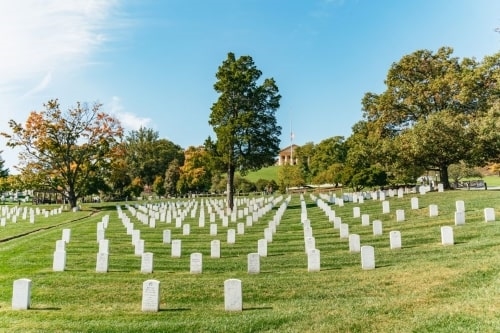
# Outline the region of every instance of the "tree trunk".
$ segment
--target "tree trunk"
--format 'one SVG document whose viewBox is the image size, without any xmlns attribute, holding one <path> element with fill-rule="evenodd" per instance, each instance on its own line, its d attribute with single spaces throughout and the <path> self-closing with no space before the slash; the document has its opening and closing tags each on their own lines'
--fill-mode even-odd
<svg viewBox="0 0 500 333">
<path fill-rule="evenodd" d="M 446 165 L 447 166 L 442 165 L 440 168 L 439 173 L 440 171 L 440 180 L 443 185 L 444 189 L 450 189 L 450 186 L 448 172 L 448 166 Z"/>
<path fill-rule="evenodd" d="M 226 191 L 227 195 L 227 201 L 228 207 L 232 212 L 234 205 L 234 181 L 235 169 L 234 165 L 230 164 L 229 164 L 228 168 L 227 179 L 227 187 Z"/>
<path fill-rule="evenodd" d="M 73 208 L 77 206 L 77 198 L 75 192 L 73 190 L 69 190 L 71 191 L 68 191 L 68 201 L 70 205 L 71 208 Z"/>
</svg>

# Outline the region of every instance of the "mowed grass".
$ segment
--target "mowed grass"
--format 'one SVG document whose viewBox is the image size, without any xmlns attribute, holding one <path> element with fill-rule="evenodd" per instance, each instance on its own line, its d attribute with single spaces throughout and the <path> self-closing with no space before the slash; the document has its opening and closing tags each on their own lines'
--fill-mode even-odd
<svg viewBox="0 0 500 333">
<path fill-rule="evenodd" d="M 382 215 L 382 202 L 369 200 L 361 204 L 348 203 L 343 207 L 331 206 L 343 222 L 349 224 L 350 232 L 360 234 L 362 245 L 371 245 L 375 247 L 376 270 L 361 270 L 360 253 L 349 253 L 348 240 L 340 238 L 323 211 L 307 193 L 304 198 L 317 247 L 321 252 L 321 272 L 307 272 L 307 258 L 304 252 L 303 228 L 300 222 L 301 204 L 299 195 L 293 195 L 268 249 L 268 256 L 261 258 L 261 274 L 247 274 L 247 253 L 257 252 L 257 243 L 283 201 L 252 226 L 245 229 L 245 235 L 236 235 L 236 244 L 226 244 L 226 228 L 217 220 L 218 236 L 209 236 L 208 213 L 205 228 L 198 227 L 198 216 L 192 219 L 189 213 L 183 223 L 191 224 L 191 235 L 182 236 L 182 228 L 175 228 L 175 223 L 158 222 L 156 228 L 151 228 L 131 217 L 146 244 L 145 250 L 154 253 L 154 274 L 140 274 L 140 257 L 134 256 L 134 249 L 113 205 L 84 206 L 80 213 L 66 212 L 46 218 L 39 216 L 34 224 L 21 219 L 0 229 L 0 331 L 5 332 L 498 332 L 500 328 L 500 221 L 484 223 L 483 208 L 493 207 L 499 221 L 500 191 L 452 191 L 447 193 L 410 194 L 402 198 L 389 198 L 391 213 Z M 96 226 L 106 214 L 111 218 L 105 235 L 110 241 L 109 273 L 95 273 L 97 251 Z M 224 311 L 223 283 L 228 278 L 242 279 L 243 289 L 243 311 L 235 313 Z M 31 309 L 26 311 L 11 310 L 12 282 L 20 278 L 32 279 Z M 142 283 L 148 279 L 160 280 L 161 299 L 160 312 L 144 314 L 141 310 Z M 71 228 L 71 240 L 67 247 L 67 266 L 64 272 L 52 272 L 52 255 L 63 228 Z M 362 214 L 370 214 L 370 220 L 380 219 L 383 223 L 383 236 L 373 236 L 372 226 L 361 226 L 361 218 L 352 218 L 354 206 L 360 207 Z M 170 244 L 162 244 L 163 229 L 171 229 L 173 239 L 182 239 L 182 258 L 170 258 Z M 203 256 L 203 274 L 189 274 L 189 253 L 201 252 Z M 458 227 L 454 225 L 455 200 L 465 200 L 466 224 Z M 441 246 L 440 226 L 453 226 L 455 246 Z M 393 229 L 402 233 L 402 250 L 389 250 L 389 233 Z M 210 242 L 213 238 L 221 240 L 221 259 L 210 259 Z M 429 217 L 429 204 L 438 204 L 439 217 Z M 395 209 L 404 209 L 406 221 L 396 222 Z M 419 197 L 419 209 L 411 210 L 410 197 Z M 229 228 L 236 228 L 235 223 L 230 221 Z"/>
<path fill-rule="evenodd" d="M 261 179 L 268 180 L 273 180 L 277 182 L 278 178 L 278 174 L 279 166 L 270 166 L 256 171 L 250 172 L 243 178 L 245 178 L 250 181 L 255 183 L 257 181 Z"/>
</svg>

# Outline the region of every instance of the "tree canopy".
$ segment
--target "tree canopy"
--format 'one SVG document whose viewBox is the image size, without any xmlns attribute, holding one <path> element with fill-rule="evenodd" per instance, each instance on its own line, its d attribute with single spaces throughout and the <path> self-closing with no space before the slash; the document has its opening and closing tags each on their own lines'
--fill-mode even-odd
<svg viewBox="0 0 500 333">
<path fill-rule="evenodd" d="M 8 123 L 13 133 L 2 133 L 8 140 L 7 145 L 11 147 L 20 147 L 25 149 L 20 152 L 20 169 L 24 177 L 33 180 L 38 186 L 52 189 L 62 194 L 72 207 L 76 206 L 79 197 L 89 194 L 89 184 L 101 183 L 109 171 L 111 152 L 121 137 L 123 132 L 119 122 L 109 115 L 101 111 L 101 104 L 96 103 L 89 107 L 86 103 L 77 102 L 76 106 L 69 108 L 66 112 L 62 111 L 58 100 L 51 100 L 44 104 L 44 111 L 34 111 L 30 113 L 24 125 L 11 119 Z"/>
<path fill-rule="evenodd" d="M 392 64 L 385 81 L 387 88 L 382 94 L 366 93 L 362 101 L 365 119 L 379 134 L 382 146 L 384 140 L 389 140 L 391 151 L 386 151 L 394 158 L 391 162 L 407 168 L 418 166 L 430 170 L 438 170 L 445 188 L 449 187 L 447 168 L 452 164 L 464 161 L 469 164 L 483 164 L 499 155 L 498 142 L 500 137 L 495 130 L 493 133 L 483 130 L 491 127 L 495 119 L 486 120 L 493 103 L 498 99 L 499 93 L 497 82 L 499 77 L 500 54 L 487 58 L 481 63 L 473 59 L 465 58 L 461 60 L 452 56 L 453 50 L 448 47 L 442 47 L 436 53 L 426 50 L 420 50 L 405 56 L 399 62 Z"/>
<path fill-rule="evenodd" d="M 0 155 L 0 178 L 3 178 L 8 176 L 9 174 L 9 169 L 4 167 L 5 161 Z M 0 153 L 1 155 L 2 151 L 0 151 Z"/>
<path fill-rule="evenodd" d="M 222 165 L 227 174 L 227 190 L 228 208 L 233 209 L 234 183 L 234 174 L 236 170 L 244 173 L 250 170 L 256 170 L 264 166 L 272 165 L 279 151 L 281 128 L 277 123 L 276 115 L 281 97 L 274 79 L 270 78 L 264 79 L 262 83 L 258 82 L 262 74 L 250 56 L 242 56 L 237 59 L 233 53 L 229 53 L 216 73 L 217 80 L 213 87 L 219 95 L 218 100 L 212 105 L 209 121 L 216 135 L 216 141 L 206 148 L 211 150 L 211 155 L 219 160 L 218 165 Z"/>
</svg>

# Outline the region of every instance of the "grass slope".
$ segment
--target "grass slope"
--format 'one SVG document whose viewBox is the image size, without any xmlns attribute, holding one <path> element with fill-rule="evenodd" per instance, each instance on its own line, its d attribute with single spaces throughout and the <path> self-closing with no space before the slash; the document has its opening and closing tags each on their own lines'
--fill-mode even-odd
<svg viewBox="0 0 500 333">
<path fill-rule="evenodd" d="M 276 212 L 277 206 L 237 237 L 234 245 L 226 244 L 226 229 L 217 218 L 219 232 L 217 236 L 209 236 L 208 214 L 205 228 L 198 227 L 198 217 L 187 216 L 184 222 L 191 224 L 191 235 L 182 235 L 182 228 L 163 222 L 152 228 L 131 217 L 146 244 L 146 251 L 154 253 L 154 274 L 140 274 L 140 257 L 134 256 L 133 248 L 114 206 L 98 205 L 85 207 L 78 213 L 67 212 L 45 218 L 39 216 L 34 224 L 21 219 L 0 229 L 0 331 L 9 332 L 497 332 L 500 324 L 497 306 L 500 300 L 500 222 L 484 223 L 483 208 L 495 207 L 498 221 L 500 208 L 500 191 L 455 191 L 420 195 L 408 195 L 403 198 L 389 198 L 391 212 L 383 215 L 381 201 L 366 201 L 362 204 L 347 203 L 344 207 L 331 206 L 350 228 L 350 232 L 360 234 L 362 244 L 375 246 L 376 270 L 361 270 L 359 253 L 349 253 L 347 240 L 341 239 L 324 212 L 310 196 L 303 197 L 318 248 L 321 252 L 321 271 L 308 273 L 304 246 L 300 196 L 293 196 L 268 247 L 268 256 L 261 258 L 261 274 L 247 275 L 247 253 L 257 252 L 257 243 Z M 95 264 L 98 247 L 96 240 L 96 224 L 106 215 L 111 216 L 106 235 L 110 242 L 109 273 L 95 273 Z M 242 279 L 244 310 L 240 313 L 224 312 L 223 283 L 228 278 Z M 161 281 L 161 303 L 159 313 L 141 313 L 142 282 L 149 278 Z M 20 278 L 32 279 L 31 309 L 27 311 L 11 311 L 12 282 Z M 71 241 L 67 246 L 67 266 L 64 272 L 52 272 L 52 255 L 63 228 L 71 228 Z M 373 236 L 371 227 L 361 226 L 361 219 L 352 217 L 354 205 L 360 207 L 362 213 L 383 221 L 383 236 Z M 163 229 L 171 229 L 173 239 L 182 239 L 182 258 L 170 257 L 170 244 L 162 244 Z M 189 253 L 201 252 L 203 256 L 203 274 L 189 274 Z M 467 224 L 459 227 L 454 225 L 455 200 L 465 200 Z M 453 226 L 456 245 L 443 247 L 440 243 L 440 226 Z M 403 249 L 390 251 L 388 234 L 392 230 L 401 230 Z M 221 259 L 210 259 L 210 243 L 212 239 L 221 239 Z M 430 218 L 428 208 L 430 204 L 438 204 L 439 216 Z M 396 209 L 405 209 L 405 222 L 396 222 Z M 419 209 L 411 210 L 410 197 L 419 197 Z M 187 207 L 178 202 L 180 209 Z"/>
<path fill-rule="evenodd" d="M 272 180 L 276 181 L 277 183 L 278 177 L 278 172 L 279 166 L 272 166 L 264 168 L 263 168 L 257 171 L 251 172 L 248 173 L 245 177 L 248 181 L 255 182 L 259 180 L 259 179 Z"/>
</svg>

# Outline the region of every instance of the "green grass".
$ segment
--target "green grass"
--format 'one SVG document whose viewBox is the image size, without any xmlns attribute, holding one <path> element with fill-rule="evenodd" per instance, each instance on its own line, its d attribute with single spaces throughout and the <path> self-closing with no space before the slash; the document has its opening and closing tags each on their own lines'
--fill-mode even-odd
<svg viewBox="0 0 500 333">
<path fill-rule="evenodd" d="M 259 179 L 272 180 L 276 181 L 277 183 L 278 176 L 278 172 L 279 166 L 272 166 L 264 168 L 263 168 L 257 171 L 252 172 L 248 173 L 245 177 L 248 181 L 255 182 L 259 180 Z"/>
<path fill-rule="evenodd" d="M 362 244 L 375 246 L 376 270 L 361 270 L 359 253 L 348 253 L 348 240 L 341 239 L 323 212 L 307 194 L 304 198 L 318 248 L 321 252 L 321 272 L 308 273 L 300 217 L 301 209 L 299 196 L 293 196 L 268 247 L 268 256 L 261 259 L 261 274 L 247 275 L 247 253 L 257 252 L 257 243 L 279 205 L 240 235 L 234 245 L 225 244 L 226 230 L 218 219 L 219 236 L 209 236 L 208 214 L 205 228 L 198 227 L 198 218 L 187 217 L 184 222 L 191 224 L 191 234 L 183 237 L 181 228 L 175 228 L 175 224 L 157 223 L 157 228 L 151 228 L 132 218 L 146 244 L 146 251 L 154 253 L 154 274 L 140 274 L 140 258 L 134 255 L 131 240 L 119 219 L 114 205 L 85 206 L 79 213 L 67 212 L 47 218 L 39 217 L 33 225 L 21 219 L 0 229 L 0 332 L 498 332 L 500 317 L 497 306 L 500 302 L 500 222 L 484 223 L 483 212 L 484 207 L 494 207 L 500 220 L 500 191 L 453 191 L 419 196 L 420 210 L 410 210 L 410 194 L 404 198 L 389 198 L 391 212 L 383 215 L 381 201 L 366 201 L 359 205 L 362 214 L 370 214 L 370 220 L 383 220 L 384 236 L 373 236 L 371 227 L 361 226 L 361 219 L 352 217 L 353 202 L 341 207 L 331 206 L 343 222 L 350 224 L 350 232 L 360 234 Z M 95 273 L 96 249 L 96 225 L 108 213 L 110 220 L 106 235 L 110 242 L 110 264 L 108 273 Z M 243 312 L 233 313 L 224 311 L 223 283 L 228 278 L 241 278 L 243 286 Z M 161 303 L 159 313 L 141 313 L 142 282 L 149 278 L 161 281 Z M 31 309 L 27 311 L 11 310 L 12 282 L 20 278 L 32 279 Z M 440 245 L 440 227 L 446 225 L 454 226 L 455 200 L 464 200 L 466 205 L 466 225 L 454 228 L 455 246 Z M 67 266 L 64 272 L 52 272 L 52 255 L 63 228 L 71 228 L 71 241 L 67 246 Z M 170 258 L 170 244 L 162 244 L 163 229 L 171 229 L 173 239 L 182 239 L 182 258 Z M 203 274 L 189 274 L 189 254 L 193 252 L 203 252 Z M 401 230 L 403 249 L 390 251 L 388 235 L 391 230 Z M 210 259 L 210 243 L 212 239 L 221 239 L 221 259 Z M 438 204 L 440 216 L 429 218 L 428 204 Z M 405 209 L 406 222 L 395 222 L 395 209 Z"/>
</svg>

